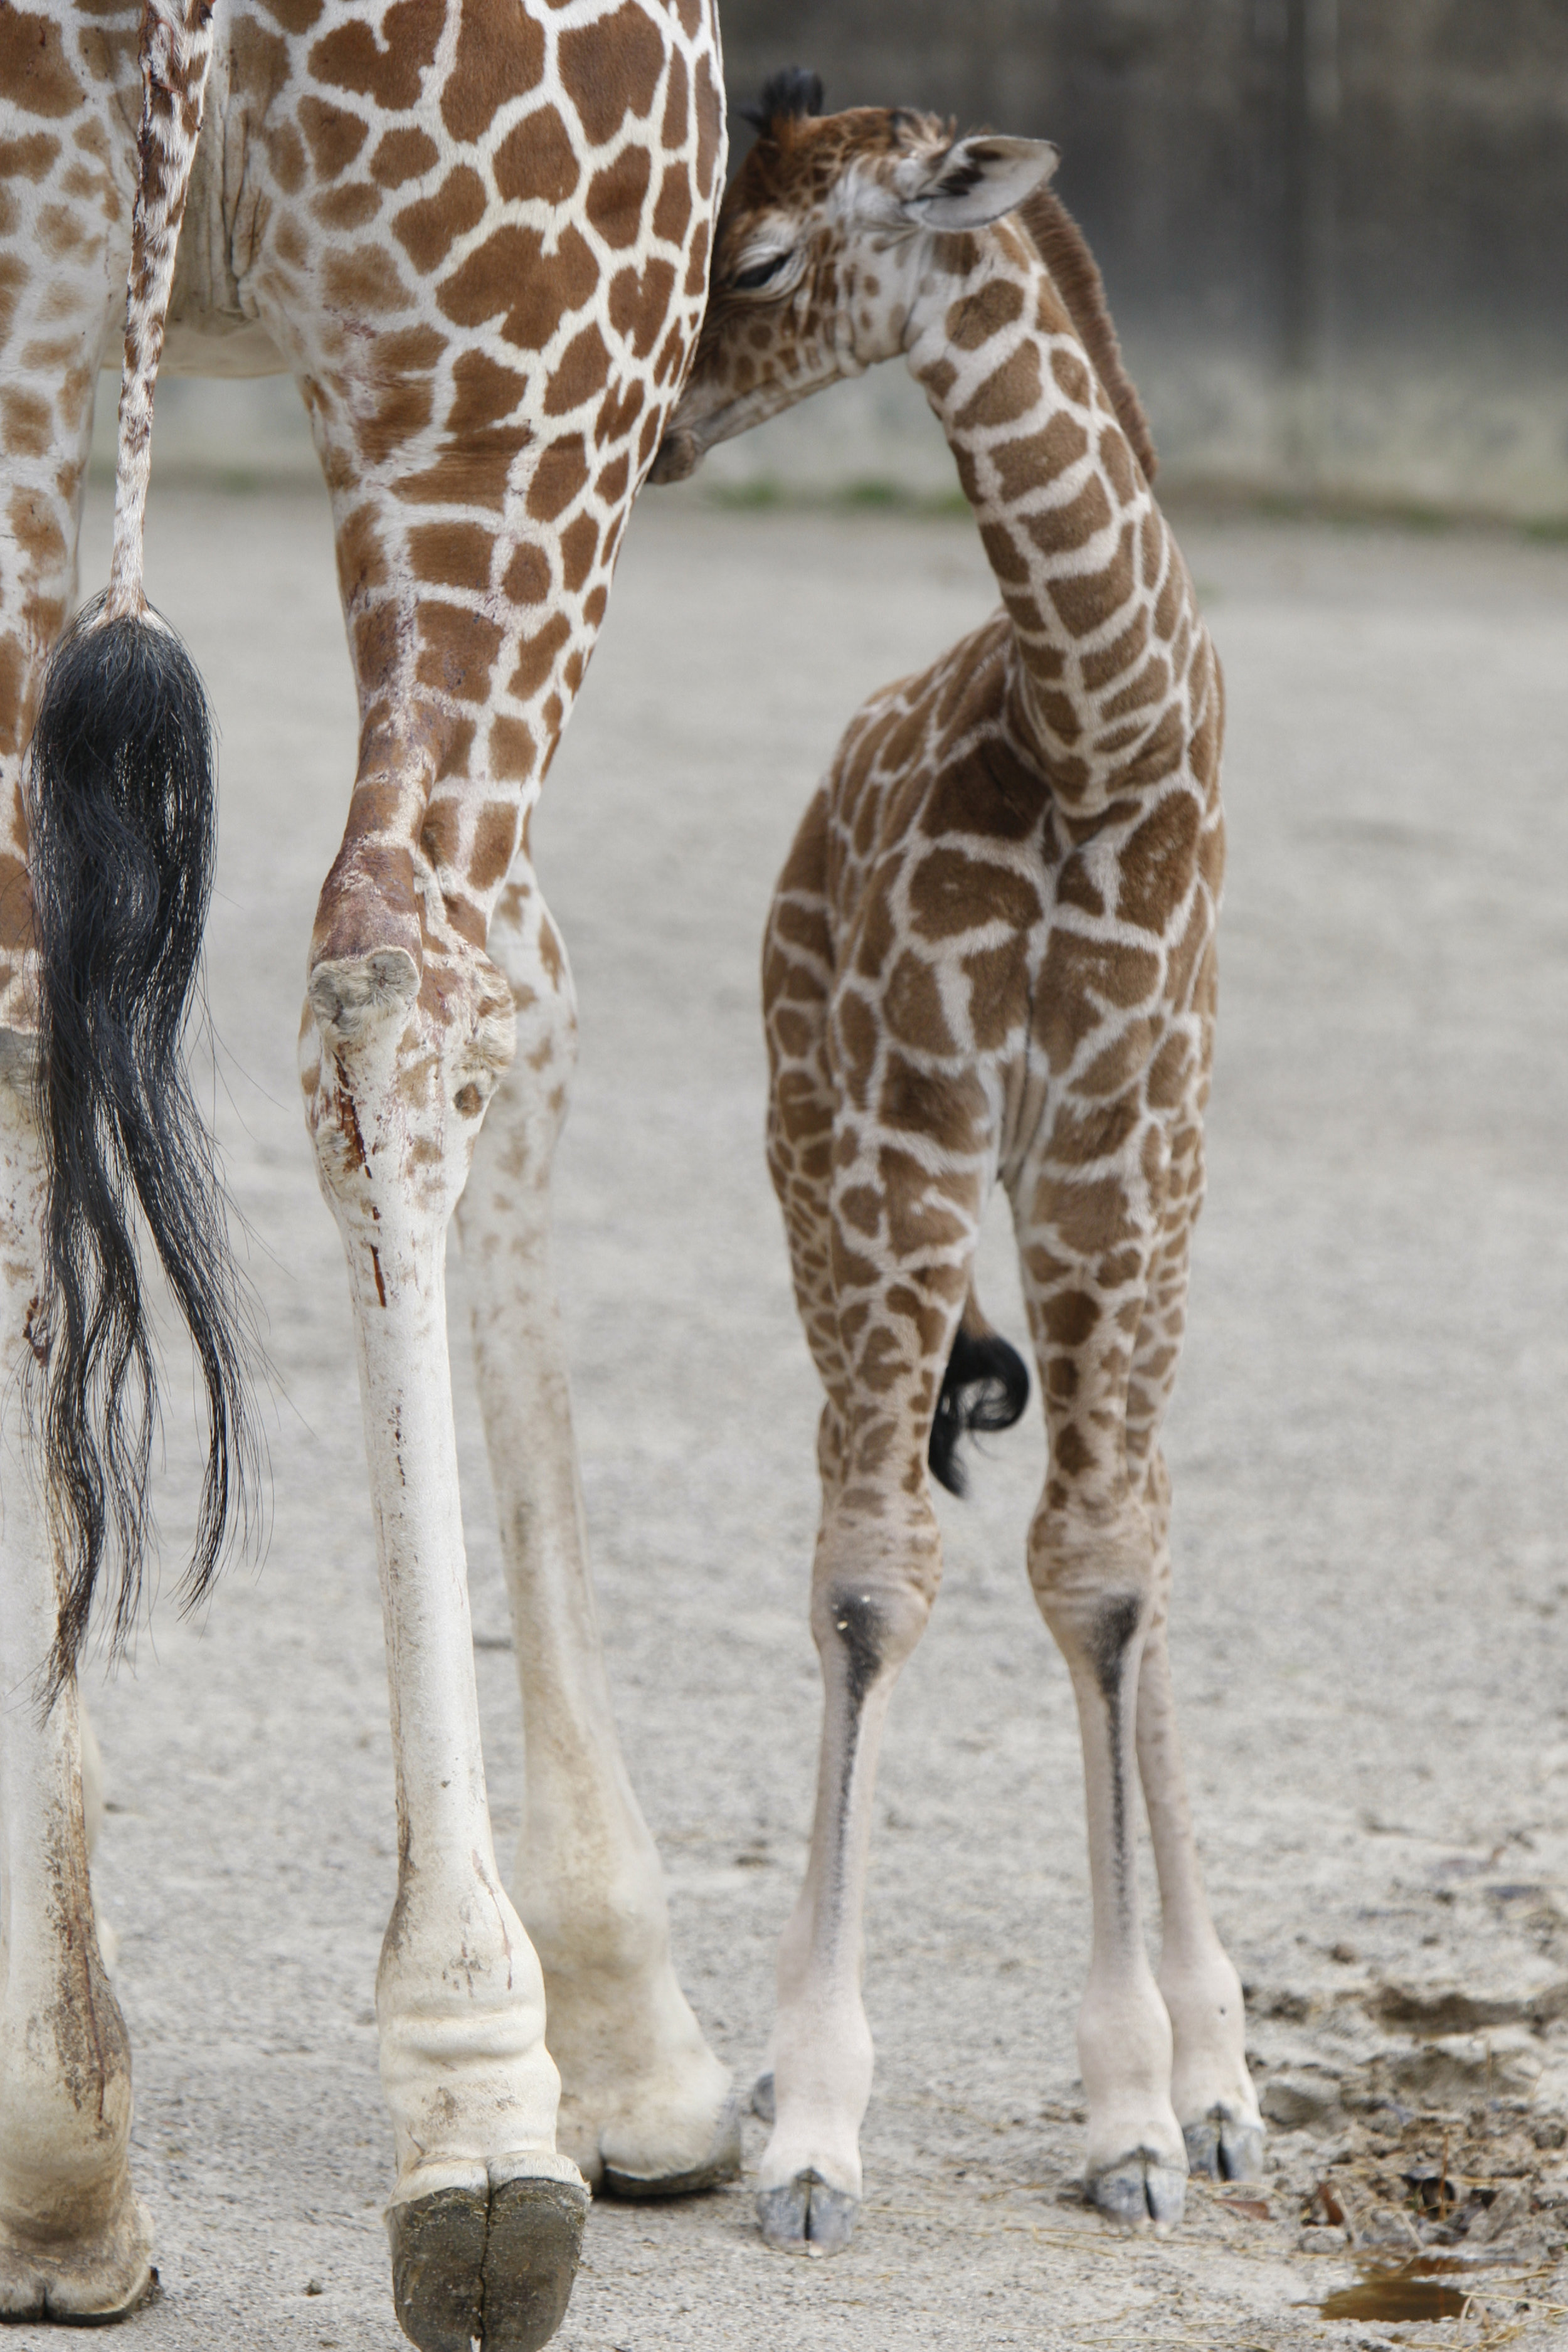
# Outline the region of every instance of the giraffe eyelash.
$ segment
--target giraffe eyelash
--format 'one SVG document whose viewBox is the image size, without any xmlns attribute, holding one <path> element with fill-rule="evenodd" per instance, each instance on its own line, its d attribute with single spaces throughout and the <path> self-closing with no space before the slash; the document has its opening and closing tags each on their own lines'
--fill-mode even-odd
<svg viewBox="0 0 1568 2352">
<path fill-rule="evenodd" d="M 745 292 L 758 290 L 772 282 L 794 257 L 794 249 L 786 250 L 756 262 L 735 274 L 730 282 L 731 290 Z"/>
</svg>

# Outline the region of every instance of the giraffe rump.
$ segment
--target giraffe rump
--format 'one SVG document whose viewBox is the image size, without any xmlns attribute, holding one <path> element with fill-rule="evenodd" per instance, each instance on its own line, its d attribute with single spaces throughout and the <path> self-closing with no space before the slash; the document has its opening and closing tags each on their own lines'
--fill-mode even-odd
<svg viewBox="0 0 1568 2352">
<path fill-rule="evenodd" d="M 968 1308 L 954 1339 L 937 1402 L 928 1444 L 928 1460 L 931 1473 L 947 1490 L 962 1497 L 967 1487 L 966 1473 L 957 1451 L 966 1433 L 1000 1431 L 1016 1424 L 1027 1403 L 1030 1384 L 1027 1368 L 1017 1351 L 995 1332 L 973 1324 Z"/>
<path fill-rule="evenodd" d="M 47 672 L 29 756 L 30 861 L 38 972 L 38 1104 L 46 1158 L 47 1359 L 40 1414 L 48 1493 L 65 1561 L 52 1679 L 56 1689 L 74 1668 L 106 1556 L 118 1558 L 110 1643 L 122 1647 L 134 1622 L 151 1522 L 147 1486 L 158 1404 L 154 1359 L 132 1220 L 138 1206 L 195 1346 L 206 1395 L 210 1443 L 193 1557 L 183 1589 L 193 1604 L 208 1590 L 236 1521 L 247 1524 L 260 1456 L 247 1391 L 249 1346 L 210 1140 L 191 1095 L 182 1049 L 212 884 L 216 812 L 212 725 L 201 678 L 177 637 L 148 615 L 104 617 L 100 598 L 58 641 Z"/>
</svg>

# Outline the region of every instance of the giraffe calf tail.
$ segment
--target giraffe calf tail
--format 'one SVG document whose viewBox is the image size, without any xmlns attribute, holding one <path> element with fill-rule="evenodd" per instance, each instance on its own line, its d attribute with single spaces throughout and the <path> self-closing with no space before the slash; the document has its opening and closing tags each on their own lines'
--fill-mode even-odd
<svg viewBox="0 0 1568 2352">
<path fill-rule="evenodd" d="M 952 1350 L 936 1405 L 928 1447 L 928 1460 L 932 1475 L 952 1493 L 961 1496 L 966 1490 L 966 1474 L 958 1454 L 959 1441 L 968 1433 L 999 1431 L 1016 1424 L 1026 1406 L 1030 1386 L 1027 1368 L 1018 1352 L 988 1325 L 971 1288 Z"/>
</svg>

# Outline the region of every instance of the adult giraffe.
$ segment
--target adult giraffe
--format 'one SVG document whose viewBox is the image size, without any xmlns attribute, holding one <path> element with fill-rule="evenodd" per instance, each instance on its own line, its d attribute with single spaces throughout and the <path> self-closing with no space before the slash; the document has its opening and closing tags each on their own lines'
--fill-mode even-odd
<svg viewBox="0 0 1568 2352">
<path fill-rule="evenodd" d="M 399 1888 L 376 1981 L 381 2060 L 398 2167 L 388 2218 L 399 2320 L 426 2352 L 542 2344 L 565 2309 L 591 2181 L 640 2195 L 703 2186 L 735 2168 L 739 2140 L 727 2084 L 675 1981 L 659 1866 L 616 1748 L 597 1644 L 548 1249 L 548 1174 L 574 1050 L 571 981 L 528 859 L 527 821 L 593 649 L 630 503 L 658 444 L 700 323 L 725 138 L 711 0 L 56 0 L 42 13 L 0 2 L 0 740 L 7 837 L 0 879 L 0 1316 L 5 1476 L 0 1549 L 0 2314 L 65 2318 L 117 2316 L 147 2290 L 151 2234 L 129 2177 L 130 2063 L 122 2020 L 101 1966 L 89 1895 L 74 1665 L 100 1568 L 115 1567 L 118 1626 L 135 1611 L 153 1382 L 130 1223 L 133 1192 L 192 1328 L 211 1407 L 211 1454 L 191 1590 L 205 1589 L 245 1486 L 244 1352 L 206 1145 L 181 1078 L 177 1046 L 210 883 L 213 781 L 200 684 L 142 594 L 142 530 L 159 356 L 190 372 L 295 373 L 330 488 L 362 734 L 345 840 L 323 888 L 309 954 L 300 1072 L 321 1178 L 349 1257 L 387 1640 L 400 1835 Z M 495 1863 L 479 1750 L 447 1349 L 442 1257 L 453 1209 L 483 1276 L 475 1336 L 523 1688 L 528 1798 L 511 1901 Z M 124 334 L 111 585 L 67 631 L 96 378 Z M 25 1468 L 37 1424 L 44 1475 Z"/>
</svg>

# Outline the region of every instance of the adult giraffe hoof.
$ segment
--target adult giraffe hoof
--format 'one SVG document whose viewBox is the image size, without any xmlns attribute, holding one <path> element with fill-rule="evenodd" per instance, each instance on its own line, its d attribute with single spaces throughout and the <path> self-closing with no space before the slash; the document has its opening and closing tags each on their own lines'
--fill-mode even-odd
<svg viewBox="0 0 1568 2352">
<path fill-rule="evenodd" d="M 806 2168 L 778 2188 L 758 2191 L 756 2207 L 763 2242 L 777 2251 L 805 2257 L 821 2257 L 842 2252 L 851 2241 L 859 2209 L 859 2199 L 829 2186 L 815 2169 Z"/>
<path fill-rule="evenodd" d="M 395 2305 L 399 2325 L 423 2352 L 536 2352 L 554 2335 L 564 2315 L 578 2264 L 589 2196 L 584 2183 L 563 2176 L 532 2173 L 479 2185 L 454 2185 L 391 2206 L 386 2217 L 392 2256 Z"/>
<path fill-rule="evenodd" d="M 1263 2172 L 1264 2129 L 1261 2124 L 1247 2119 L 1235 2110 L 1218 2103 L 1202 2117 L 1183 2126 L 1190 2173 L 1226 2181 L 1259 2179 Z"/>
<path fill-rule="evenodd" d="M 1153 2151 L 1142 2147 L 1090 2176 L 1085 2184 L 1089 2199 L 1097 2208 L 1128 2230 L 1163 2234 L 1181 2221 L 1184 2204 L 1185 2173 L 1163 2161 Z"/>
<path fill-rule="evenodd" d="M 57 2242 L 38 2245 L 0 2222 L 0 2323 L 33 2321 L 80 2326 L 107 2325 L 127 2318 L 157 2291 L 159 2274 L 151 2263 L 152 2235 L 146 2215 L 133 2191 L 129 2190 L 113 2221 L 90 2246 L 67 2249 Z"/>
<path fill-rule="evenodd" d="M 605 2154 L 599 2189 L 604 2193 L 628 2200 L 651 2200 L 699 2193 L 737 2178 L 742 2162 L 739 2102 L 732 2094 L 724 2101 L 708 2152 L 697 2162 L 679 2170 L 647 2174 L 617 2166 L 613 2158 Z"/>
<path fill-rule="evenodd" d="M 752 2114 L 771 2128 L 776 2120 L 776 2102 L 773 2073 L 770 2070 L 759 2075 L 752 2087 L 750 2104 Z"/>
</svg>

